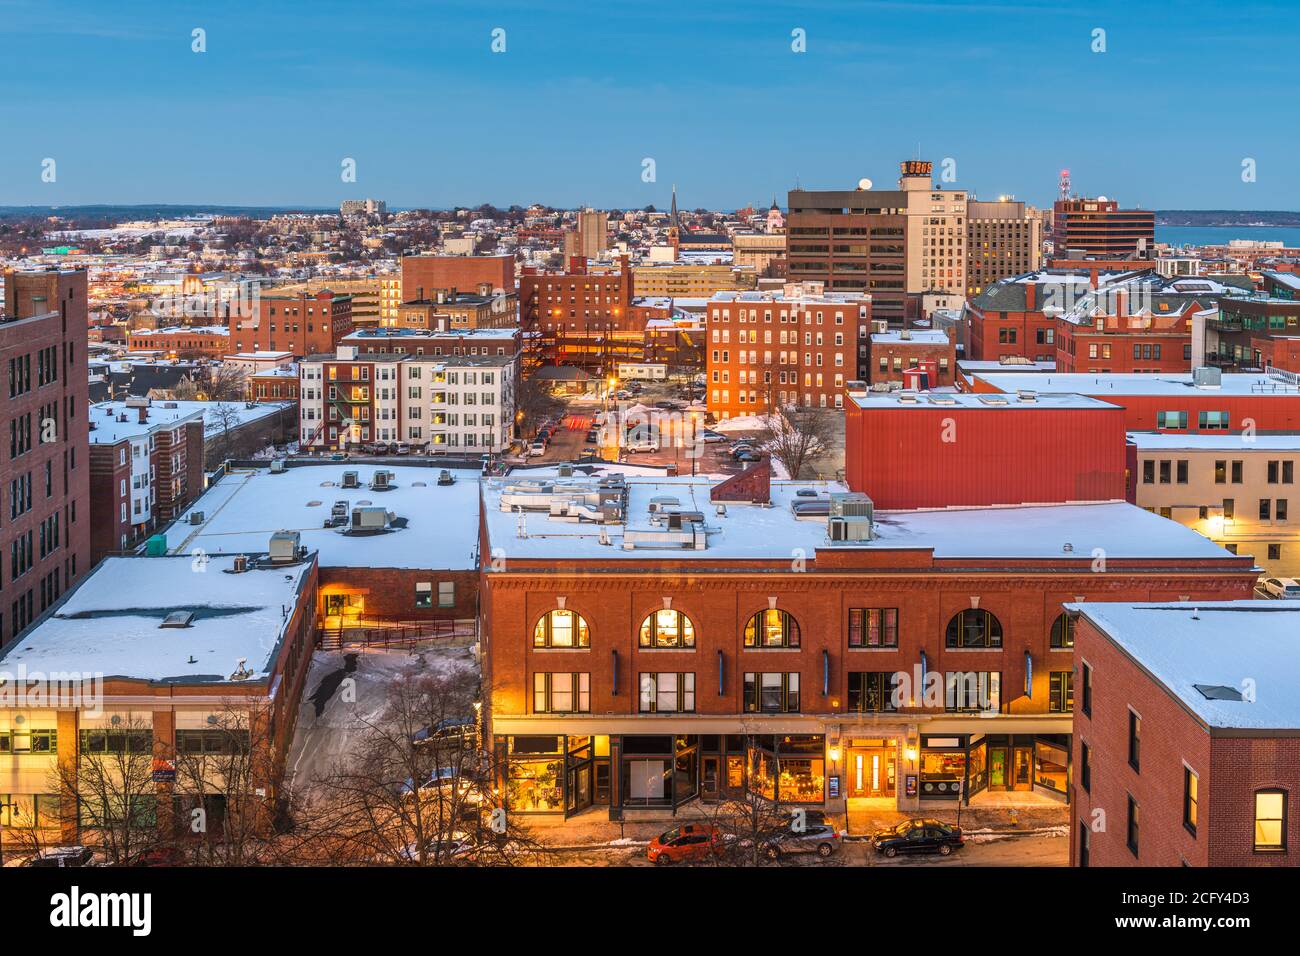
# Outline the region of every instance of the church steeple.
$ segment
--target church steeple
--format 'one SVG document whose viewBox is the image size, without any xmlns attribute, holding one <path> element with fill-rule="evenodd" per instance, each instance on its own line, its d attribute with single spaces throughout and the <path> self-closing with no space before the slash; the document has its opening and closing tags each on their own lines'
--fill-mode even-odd
<svg viewBox="0 0 1300 956">
<path fill-rule="evenodd" d="M 679 218 L 677 205 L 676 188 L 673 183 L 670 213 L 670 222 L 668 232 L 669 242 L 674 251 L 674 259 L 678 254 L 680 235 Z"/>
</svg>

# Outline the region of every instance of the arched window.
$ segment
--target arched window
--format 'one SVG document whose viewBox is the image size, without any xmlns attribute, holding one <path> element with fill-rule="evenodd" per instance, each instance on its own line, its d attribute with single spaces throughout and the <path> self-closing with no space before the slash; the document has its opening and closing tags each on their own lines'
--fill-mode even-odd
<svg viewBox="0 0 1300 956">
<path fill-rule="evenodd" d="M 683 612 L 665 608 L 653 612 L 644 619 L 639 629 L 639 646 L 647 648 L 673 648 L 694 647 L 695 643 L 694 627 L 691 621 Z"/>
<path fill-rule="evenodd" d="M 785 610 L 770 608 L 755 613 L 746 624 L 744 632 L 744 646 L 754 648 L 798 647 L 800 643 L 800 631 L 796 620 Z"/>
<path fill-rule="evenodd" d="M 1050 635 L 1050 647 L 1055 648 L 1073 648 L 1074 642 L 1075 619 L 1066 612 L 1062 612 L 1053 622 Z"/>
<path fill-rule="evenodd" d="M 962 611 L 952 617 L 948 624 L 946 634 L 946 646 L 950 648 L 985 648 L 1002 646 L 1002 628 L 997 618 L 985 609 L 971 608 Z"/>
<path fill-rule="evenodd" d="M 578 614 L 572 610 L 556 609 L 547 613 L 538 621 L 534 631 L 534 647 L 555 647 L 562 648 L 590 646 L 588 623 Z"/>
</svg>

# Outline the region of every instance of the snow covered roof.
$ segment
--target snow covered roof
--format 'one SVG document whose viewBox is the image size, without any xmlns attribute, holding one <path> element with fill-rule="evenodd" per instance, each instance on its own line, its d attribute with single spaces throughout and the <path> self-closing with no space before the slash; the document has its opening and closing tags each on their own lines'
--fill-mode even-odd
<svg viewBox="0 0 1300 956">
<path fill-rule="evenodd" d="M 1012 558 L 1093 561 L 1095 549 L 1102 549 L 1109 559 L 1233 559 L 1231 554 L 1190 529 L 1122 501 L 1055 505 L 874 512 L 874 538 L 849 545 L 830 545 L 825 516 L 797 517 L 791 506 L 848 490 L 837 482 L 771 481 L 771 506 L 727 501 L 723 513 L 709 496 L 714 480 L 698 477 L 625 477 L 626 505 L 624 520 L 602 523 L 584 518 L 553 516 L 546 510 L 517 510 L 517 504 L 533 492 L 523 486 L 530 481 L 549 486 L 561 496 L 594 492 L 596 481 L 587 477 L 544 479 L 526 474 L 484 481 L 484 516 L 492 553 L 518 559 L 659 560 L 789 559 L 798 549 L 810 559 L 817 548 L 848 547 L 867 550 L 932 549 L 936 559 Z M 652 529 L 650 505 L 658 499 L 675 499 L 681 512 L 700 512 L 705 535 L 702 548 L 688 549 L 676 542 L 657 547 L 642 533 Z M 544 492 L 534 502 L 543 506 Z"/>
<path fill-rule="evenodd" d="M 872 333 L 871 340 L 873 344 L 882 345 L 886 344 L 897 345 L 947 345 L 950 341 L 946 333 L 941 330 L 909 329 L 904 336 L 903 330 L 894 330 Z"/>
<path fill-rule="evenodd" d="M 197 547 L 210 554 L 228 554 L 264 548 L 269 535 L 278 529 L 300 531 L 302 544 L 319 555 L 320 566 L 411 569 L 474 570 L 477 566 L 479 495 L 476 471 L 450 470 L 456 481 L 448 486 L 438 486 L 439 467 L 364 465 L 349 461 L 288 467 L 283 474 L 272 474 L 266 469 L 237 470 L 223 476 L 165 531 L 168 548 L 172 554 L 188 554 Z M 406 521 L 406 527 L 371 536 L 351 536 L 324 525 L 336 501 L 348 501 L 348 514 L 353 506 L 367 503 L 385 509 Z M 369 488 L 376 470 L 392 472 L 391 490 L 380 491 Z M 357 471 L 360 488 L 341 488 L 344 471 Z M 203 512 L 204 521 L 198 526 L 189 524 L 193 512 Z"/>
<path fill-rule="evenodd" d="M 1300 634 L 1300 601 L 1241 600 L 1197 604 L 1085 602 L 1065 605 L 1066 609 L 1080 612 L 1209 727 L 1263 730 L 1300 730 Z"/>
<path fill-rule="evenodd" d="M 89 421 L 94 427 L 90 432 L 90 443 L 95 444 L 114 444 L 125 439 L 143 437 L 157 430 L 170 428 L 197 416 L 202 416 L 205 422 L 205 435 L 212 436 L 226 427 L 220 416 L 224 414 L 229 415 L 229 427 L 233 429 L 277 413 L 291 403 L 265 402 L 261 403 L 179 401 L 153 401 L 147 406 L 148 422 L 139 422 L 139 407 L 129 405 L 124 401 L 101 402 L 89 407 Z M 117 419 L 124 414 L 127 420 L 123 422 Z"/>
<path fill-rule="evenodd" d="M 234 558 L 212 558 L 204 564 L 187 555 L 179 557 L 109 557 L 81 582 L 52 613 L 0 658 L 0 670 L 12 673 L 21 664 L 28 673 L 70 672 L 154 681 L 213 682 L 228 681 L 243 659 L 252 679 L 263 678 L 271 671 L 288 619 L 285 610 L 294 608 L 312 561 L 230 574 Z M 163 620 L 178 611 L 194 614 L 188 627 L 162 627 Z M 270 536 L 265 535 L 254 550 L 265 552 Z"/>
<path fill-rule="evenodd" d="M 967 393 L 948 390 L 921 391 L 849 392 L 849 399 L 862 409 L 896 408 L 944 409 L 953 407 L 994 410 L 1019 409 L 1114 409 L 1118 406 L 1084 395 L 1062 392 L 1028 394 L 1034 389 L 1029 388 L 1023 396 L 1017 392 L 1003 393 Z"/>
<path fill-rule="evenodd" d="M 1195 386 L 1190 373 L 1026 373 L 993 371 L 976 373 L 977 378 L 1001 390 L 1013 392 L 1019 389 L 1059 392 L 1071 392 L 1095 396 L 1105 394 L 1139 396 L 1236 395 L 1262 398 L 1300 395 L 1300 390 L 1264 373 L 1222 373 L 1220 386 Z"/>
<path fill-rule="evenodd" d="M 1145 432 L 1129 432 L 1127 438 L 1141 451 L 1185 450 L 1190 451 L 1202 451 L 1219 450 L 1246 453 L 1253 451 L 1276 452 L 1300 452 L 1300 433 L 1258 434 L 1249 437 L 1239 434 L 1198 433 L 1194 434 Z"/>
</svg>

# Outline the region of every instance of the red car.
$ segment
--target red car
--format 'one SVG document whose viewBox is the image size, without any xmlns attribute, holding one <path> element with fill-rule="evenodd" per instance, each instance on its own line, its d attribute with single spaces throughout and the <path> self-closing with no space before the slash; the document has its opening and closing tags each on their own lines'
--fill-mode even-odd
<svg viewBox="0 0 1300 956">
<path fill-rule="evenodd" d="M 723 849 L 723 835 L 716 827 L 708 825 L 685 824 L 661 834 L 650 842 L 647 858 L 656 865 L 669 865 L 675 863 L 699 862 L 721 854 Z"/>
</svg>

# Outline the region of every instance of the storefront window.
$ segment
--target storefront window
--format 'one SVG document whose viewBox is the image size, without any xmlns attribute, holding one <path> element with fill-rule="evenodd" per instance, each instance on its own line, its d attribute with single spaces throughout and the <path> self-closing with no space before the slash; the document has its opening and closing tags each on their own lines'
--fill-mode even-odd
<svg viewBox="0 0 1300 956">
<path fill-rule="evenodd" d="M 959 795 L 966 764 L 966 753 L 962 750 L 927 750 L 922 752 L 921 781 L 921 798 L 952 798 Z"/>
<path fill-rule="evenodd" d="M 1035 783 L 1063 793 L 1068 791 L 1068 769 L 1069 757 L 1065 748 L 1048 742 L 1035 741 Z"/>
<path fill-rule="evenodd" d="M 512 759 L 509 765 L 508 794 L 509 806 L 513 809 L 526 812 L 562 811 L 561 784 L 562 763 L 559 759 L 545 760 L 534 760 Z"/>
<path fill-rule="evenodd" d="M 969 793 L 973 793 L 984 789 L 988 783 L 987 772 L 987 742 L 982 740 L 979 744 L 972 746 L 969 751 L 967 772 Z"/>
<path fill-rule="evenodd" d="M 779 759 L 779 798 L 780 802 L 821 803 L 824 799 L 824 782 L 825 778 L 824 761 L 819 759 L 803 759 L 783 757 Z"/>
</svg>

